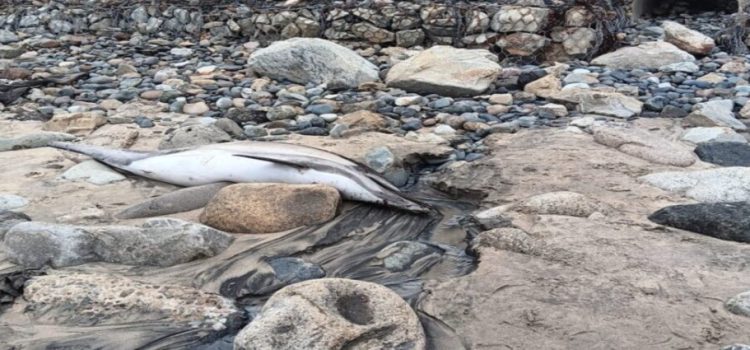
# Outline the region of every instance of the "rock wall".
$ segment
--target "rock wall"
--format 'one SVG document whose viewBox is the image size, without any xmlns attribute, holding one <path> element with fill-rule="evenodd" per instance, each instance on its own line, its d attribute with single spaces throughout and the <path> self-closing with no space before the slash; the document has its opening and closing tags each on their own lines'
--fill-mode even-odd
<svg viewBox="0 0 750 350">
<path fill-rule="evenodd" d="M 511 0 L 489 1 L 432 1 L 416 0 L 382 3 L 378 1 L 304 1 L 290 7 L 280 6 L 278 1 L 220 0 L 185 1 L 165 0 L 103 0 L 32 1 L 6 0 L 10 2 L 0 8 L 0 28 L 32 34 L 52 33 L 57 35 L 83 33 L 101 34 L 118 32 L 137 36 L 160 37 L 190 36 L 213 40 L 237 40 L 242 38 L 264 42 L 294 37 L 318 37 L 341 41 L 358 41 L 384 46 L 451 45 L 461 47 L 488 47 L 502 55 L 528 57 L 540 60 L 562 60 L 589 56 L 601 50 L 614 35 L 611 25 L 618 12 L 610 0 Z"/>
</svg>

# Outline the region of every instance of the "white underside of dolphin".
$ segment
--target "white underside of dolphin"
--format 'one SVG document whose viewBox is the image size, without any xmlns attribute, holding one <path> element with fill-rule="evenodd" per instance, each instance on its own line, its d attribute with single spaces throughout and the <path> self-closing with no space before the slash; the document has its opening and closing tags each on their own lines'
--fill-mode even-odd
<svg viewBox="0 0 750 350">
<path fill-rule="evenodd" d="M 189 149 L 149 152 L 126 151 L 88 145 L 62 142 L 52 142 L 50 146 L 87 155 L 99 161 L 121 170 L 147 178 L 182 186 L 196 186 L 219 182 L 267 182 L 301 184 L 324 184 L 337 188 L 345 199 L 389 206 L 415 212 L 428 212 L 427 207 L 404 196 L 399 189 L 368 168 L 344 157 L 326 151 L 304 146 L 281 143 L 244 141 L 209 145 Z"/>
</svg>

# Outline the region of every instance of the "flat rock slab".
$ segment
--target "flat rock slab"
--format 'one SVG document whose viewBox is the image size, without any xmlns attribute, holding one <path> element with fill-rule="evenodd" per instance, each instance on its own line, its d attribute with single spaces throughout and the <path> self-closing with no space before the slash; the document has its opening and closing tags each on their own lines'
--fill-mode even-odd
<svg viewBox="0 0 750 350">
<path fill-rule="evenodd" d="M 278 80 L 287 80 L 302 84 L 326 84 L 330 89 L 354 88 L 363 83 L 379 80 L 379 69 L 373 64 L 350 49 L 326 40 L 314 38 L 294 38 L 275 42 L 268 47 L 255 51 L 249 59 L 248 64 L 256 72 Z"/>
<path fill-rule="evenodd" d="M 130 265 L 170 266 L 216 255 L 226 249 L 232 242 L 234 238 L 230 235 L 202 225 L 175 219 L 152 219 L 145 222 L 141 227 L 121 226 L 80 226 L 35 222 L 22 222 L 14 225 L 5 235 L 2 246 L 11 262 L 28 267 L 37 268 L 47 265 L 54 267 L 64 267 L 99 261 Z"/>
<path fill-rule="evenodd" d="M 105 274 L 57 273 L 33 278 L 27 283 L 23 295 L 29 306 L 26 315 L 33 318 L 45 318 L 54 317 L 55 322 L 59 324 L 88 326 L 126 323 L 136 320 L 140 322 L 151 320 L 168 319 L 174 322 L 191 322 L 197 327 L 219 330 L 229 328 L 241 318 L 242 313 L 232 301 L 219 295 L 208 293 L 189 287 L 145 283 L 127 278 Z"/>
<path fill-rule="evenodd" d="M 487 50 L 477 49 L 460 49 L 447 46 L 435 46 L 395 65 L 390 69 L 386 77 L 386 83 L 390 86 L 421 94 L 438 94 L 446 96 L 471 96 L 480 94 L 489 88 L 490 84 L 494 83 L 503 68 L 494 59 L 494 55 Z"/>
<path fill-rule="evenodd" d="M 691 152 L 680 145 L 670 142 L 658 136 L 639 129 L 618 127 L 603 125 L 596 125 L 591 128 L 595 141 L 599 143 L 616 149 L 622 152 L 654 163 L 684 167 L 692 165 L 695 161 L 695 157 Z"/>
<path fill-rule="evenodd" d="M 725 240 L 750 243 L 750 204 L 743 202 L 734 202 L 730 203 L 704 203 L 672 206 L 663 208 L 649 216 L 649 220 L 659 224 L 673 227 Z"/>
<path fill-rule="evenodd" d="M 124 180 L 127 178 L 125 176 L 113 170 L 107 166 L 94 160 L 87 160 L 72 167 L 59 176 L 60 179 L 73 181 L 78 180 L 83 180 L 96 185 L 102 185 Z"/>
<path fill-rule="evenodd" d="M 313 350 L 344 349 L 358 350 L 375 349 L 394 349 L 425 350 L 426 342 L 424 332 L 417 316 L 408 304 L 390 289 L 374 283 L 345 279 L 330 278 L 302 282 L 284 288 L 275 293 L 266 303 L 257 317 L 236 336 L 234 343 L 236 350 L 308 349 Z"/>
<path fill-rule="evenodd" d="M 673 21 L 663 21 L 662 26 L 665 32 L 665 40 L 690 53 L 702 55 L 706 55 L 710 53 L 716 45 L 713 39 L 700 32 L 690 29 L 683 25 Z"/>
<path fill-rule="evenodd" d="M 746 130 L 747 128 L 744 123 L 735 118 L 733 111 L 734 100 L 715 100 L 696 104 L 692 112 L 684 119 L 684 123 L 691 126 L 714 127 L 729 127 L 735 130 Z"/>
<path fill-rule="evenodd" d="M 680 172 L 680 171 L 655 173 L 640 177 L 640 179 L 651 185 L 692 198 L 698 201 L 710 203 L 745 201 L 750 200 L 750 168 L 742 167 L 729 167 L 725 168 Z"/>
<path fill-rule="evenodd" d="M 696 127 L 688 129 L 682 136 L 681 140 L 697 144 L 707 142 L 729 142 L 748 143 L 744 136 L 737 133 L 732 129 L 727 127 Z"/>
<path fill-rule="evenodd" d="M 667 65 L 684 62 L 695 62 L 695 57 L 672 44 L 663 41 L 645 42 L 639 46 L 625 47 L 621 48 L 613 52 L 602 55 L 592 60 L 591 63 L 595 65 L 600 65 L 615 69 L 656 69 Z"/>
<path fill-rule="evenodd" d="M 747 143 L 727 142 L 714 142 L 712 143 L 704 143 L 700 144 L 695 148 L 695 152 L 702 161 L 723 166 L 733 167 L 734 166 L 741 166 L 745 167 L 750 166 L 750 147 Z"/>
</svg>

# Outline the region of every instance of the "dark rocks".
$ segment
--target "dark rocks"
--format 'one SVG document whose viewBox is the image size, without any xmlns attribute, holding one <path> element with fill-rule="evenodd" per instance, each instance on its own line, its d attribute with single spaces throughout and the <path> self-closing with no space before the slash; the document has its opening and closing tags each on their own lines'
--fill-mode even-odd
<svg viewBox="0 0 750 350">
<path fill-rule="evenodd" d="M 663 208 L 649 216 L 649 220 L 659 224 L 702 234 L 724 240 L 750 243 L 750 203 L 744 202 L 727 202 L 723 203 L 704 203 L 672 206 Z"/>
<path fill-rule="evenodd" d="M 701 143 L 696 147 L 695 152 L 702 161 L 723 166 L 750 166 L 750 145 L 745 143 L 733 142 L 711 142 L 709 143 Z"/>
</svg>

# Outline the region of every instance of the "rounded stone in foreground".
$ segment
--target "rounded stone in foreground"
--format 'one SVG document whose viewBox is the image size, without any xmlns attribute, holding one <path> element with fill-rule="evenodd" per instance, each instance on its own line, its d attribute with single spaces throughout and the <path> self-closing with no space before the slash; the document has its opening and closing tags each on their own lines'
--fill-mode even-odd
<svg viewBox="0 0 750 350">
<path fill-rule="evenodd" d="M 238 184 L 225 187 L 208 203 L 200 217 L 200 222 L 224 231 L 239 233 L 267 233 L 284 231 L 298 227 L 317 224 L 329 221 L 335 216 L 340 200 L 340 194 L 335 188 L 324 185 L 308 185 L 261 183 L 252 184 Z"/>
<path fill-rule="evenodd" d="M 267 301 L 258 317 L 237 335 L 234 344 L 236 350 L 296 349 L 315 350 L 342 349 L 361 350 L 368 349 L 388 349 L 421 350 L 426 348 L 425 334 L 417 316 L 405 301 L 389 289 L 374 283 L 344 279 L 331 278 L 307 281 L 286 287 L 278 291 Z"/>
<path fill-rule="evenodd" d="M 727 310 L 735 314 L 743 316 L 750 317 L 750 291 L 746 291 L 735 296 L 731 298 L 727 301 L 725 305 Z"/>
</svg>

